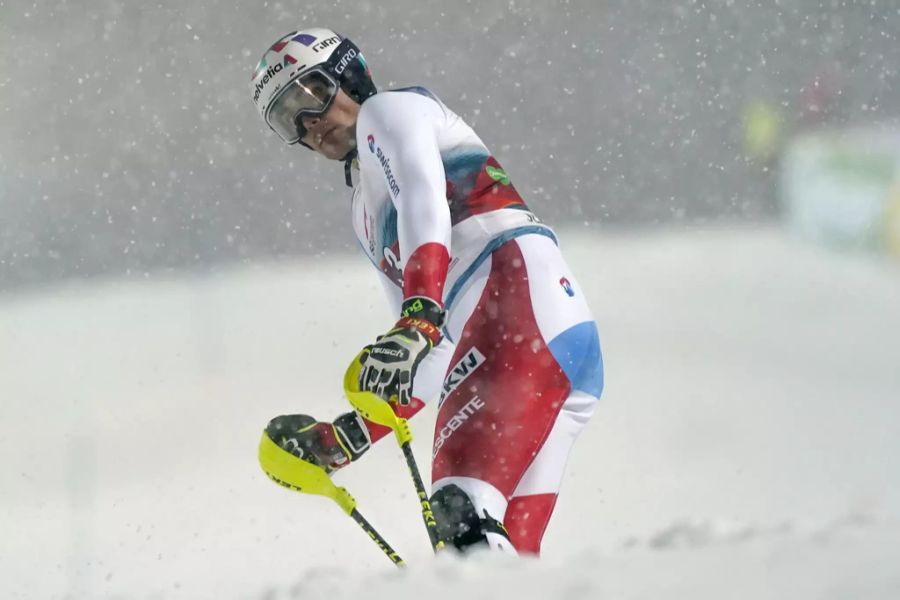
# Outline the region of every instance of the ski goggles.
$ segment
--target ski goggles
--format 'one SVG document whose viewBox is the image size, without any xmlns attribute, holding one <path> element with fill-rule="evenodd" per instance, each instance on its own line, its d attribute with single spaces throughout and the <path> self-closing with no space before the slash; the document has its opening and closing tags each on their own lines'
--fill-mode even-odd
<svg viewBox="0 0 900 600">
<path fill-rule="evenodd" d="M 336 97 L 339 86 L 332 76 L 320 68 L 315 68 L 297 77 L 285 87 L 272 102 L 266 113 L 266 122 L 287 144 L 295 144 L 307 134 L 300 118 L 304 115 L 320 115 L 327 111 Z"/>
</svg>

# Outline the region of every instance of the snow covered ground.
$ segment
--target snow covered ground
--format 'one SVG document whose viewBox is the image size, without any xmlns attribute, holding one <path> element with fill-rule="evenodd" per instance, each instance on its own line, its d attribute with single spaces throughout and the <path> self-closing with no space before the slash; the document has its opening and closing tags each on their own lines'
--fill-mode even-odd
<svg viewBox="0 0 900 600">
<path fill-rule="evenodd" d="M 375 278 L 363 258 L 325 257 L 311 262 L 256 265 L 201 278 L 76 285 L 0 299 L 0 457 L 0 598 L 260 598 L 588 598 L 899 598 L 900 589 L 900 365 L 900 265 L 874 256 L 838 254 L 789 239 L 777 228 L 725 228 L 671 232 L 598 232 L 587 229 L 562 232 L 563 246 L 600 323 L 607 383 L 601 407 L 576 447 L 541 562 L 489 555 L 463 563 L 450 556 L 432 559 L 401 456 L 389 440 L 336 479 L 357 497 L 360 509 L 411 564 L 402 574 L 389 564 L 353 523 L 326 500 L 293 494 L 268 482 L 256 466 L 255 449 L 262 426 L 275 414 L 302 411 L 325 417 L 343 410 L 339 377 L 356 350 L 389 322 Z M 425 475 L 433 414 L 425 413 L 412 422 Z M 333 312 L 344 315 L 344 326 L 334 331 Z"/>
</svg>

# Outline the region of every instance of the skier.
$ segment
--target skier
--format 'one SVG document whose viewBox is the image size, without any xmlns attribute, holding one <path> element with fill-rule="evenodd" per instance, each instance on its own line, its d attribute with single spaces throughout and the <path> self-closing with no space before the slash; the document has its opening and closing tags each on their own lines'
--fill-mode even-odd
<svg viewBox="0 0 900 600">
<path fill-rule="evenodd" d="M 574 441 L 593 412 L 604 384 L 598 332 L 578 282 L 561 256 L 555 233 L 529 210 L 501 166 L 472 129 L 426 88 L 416 87 L 377 92 L 362 52 L 349 40 L 328 29 L 316 28 L 288 33 L 268 49 L 255 70 L 251 84 L 253 102 L 268 126 L 288 144 L 300 144 L 344 165 L 346 183 L 352 187 L 351 221 L 361 247 L 376 269 L 398 321 L 363 351 L 359 387 L 391 402 L 397 415 L 408 418 L 433 399 L 439 403 L 432 458 L 432 504 L 442 540 L 462 551 L 479 546 L 537 555 L 561 485 L 565 463 Z M 307 415 L 284 415 L 271 420 L 265 431 L 281 447 L 331 473 L 355 461 L 390 430 L 349 412 L 325 423 Z"/>
</svg>

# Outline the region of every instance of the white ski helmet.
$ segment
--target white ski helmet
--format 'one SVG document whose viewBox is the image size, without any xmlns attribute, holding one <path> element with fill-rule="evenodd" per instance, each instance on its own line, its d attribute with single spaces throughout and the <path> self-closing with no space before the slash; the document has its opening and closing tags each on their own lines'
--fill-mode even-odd
<svg viewBox="0 0 900 600">
<path fill-rule="evenodd" d="M 351 41 L 328 29 L 313 28 L 286 34 L 267 50 L 254 71 L 251 81 L 252 99 L 257 109 L 267 124 L 289 145 L 299 142 L 305 133 L 300 117 L 304 115 L 317 115 L 328 111 L 339 87 L 359 104 L 377 92 L 363 55 Z"/>
</svg>

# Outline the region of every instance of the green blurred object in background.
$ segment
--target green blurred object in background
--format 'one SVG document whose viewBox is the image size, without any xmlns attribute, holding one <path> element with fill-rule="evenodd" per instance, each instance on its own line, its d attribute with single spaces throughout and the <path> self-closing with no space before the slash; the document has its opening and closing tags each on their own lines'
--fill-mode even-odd
<svg viewBox="0 0 900 600">
<path fill-rule="evenodd" d="M 789 143 L 782 164 L 780 195 L 785 218 L 790 228 L 802 236 L 831 246 L 886 251 L 896 247 L 897 193 L 897 182 L 900 178 L 900 131 L 884 127 L 871 127 L 845 131 L 830 131 L 804 134 Z"/>
<path fill-rule="evenodd" d="M 744 134 L 744 150 L 746 155 L 761 162 L 767 162 L 774 158 L 779 149 L 782 137 L 782 126 L 783 120 L 776 106 L 768 101 L 759 100 L 748 105 L 743 114 Z"/>
</svg>

